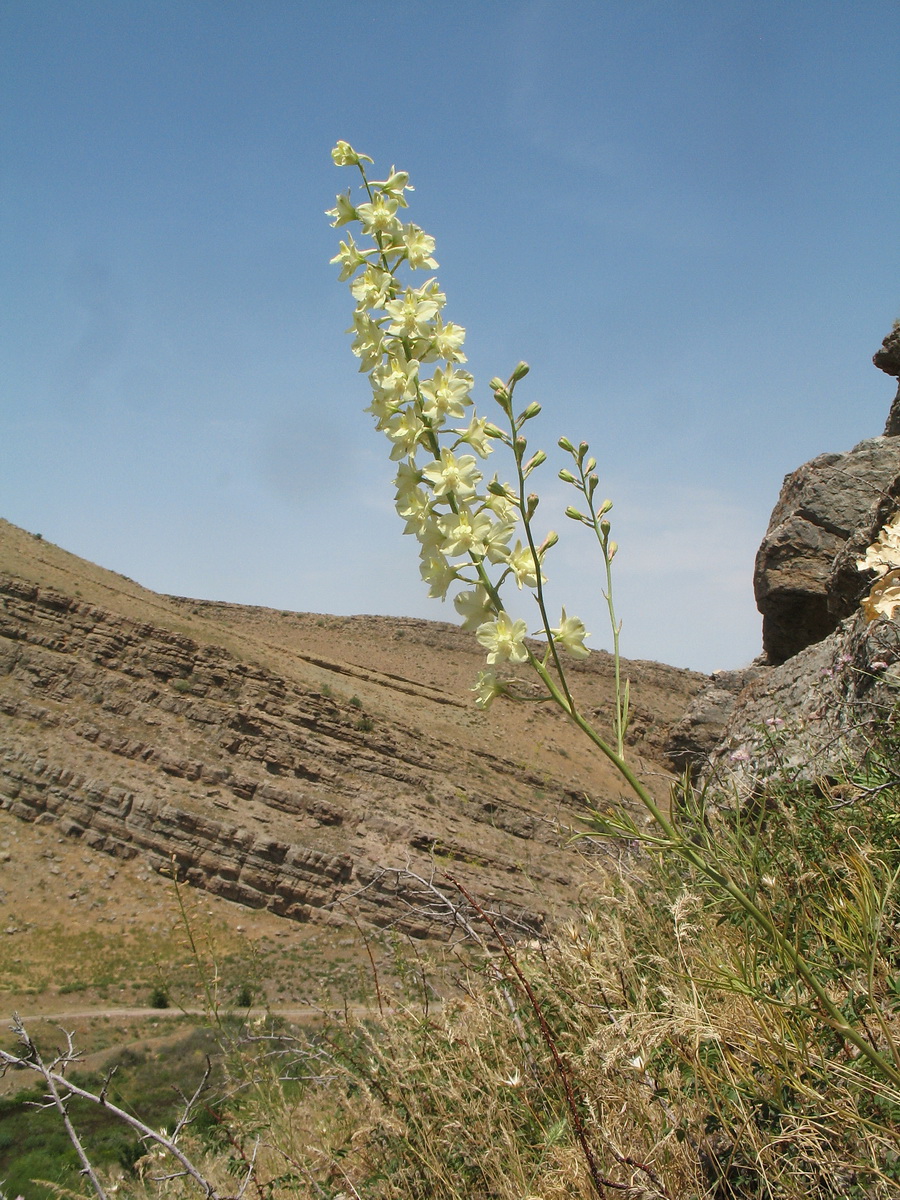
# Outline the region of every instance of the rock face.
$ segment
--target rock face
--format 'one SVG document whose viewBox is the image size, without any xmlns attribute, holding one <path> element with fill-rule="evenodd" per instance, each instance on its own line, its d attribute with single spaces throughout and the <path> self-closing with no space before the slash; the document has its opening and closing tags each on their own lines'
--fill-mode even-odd
<svg viewBox="0 0 900 1200">
<path fill-rule="evenodd" d="M 763 616 L 763 649 L 769 663 L 776 666 L 832 633 L 842 618 L 849 614 L 867 588 L 855 568 L 855 555 L 840 557 L 851 538 L 861 553 L 872 541 L 884 520 L 883 514 L 900 487 L 900 441 L 881 436 L 864 441 L 845 454 L 823 454 L 787 476 L 756 559 L 754 589 L 758 607 Z"/>
<path fill-rule="evenodd" d="M 573 896 L 573 885 L 588 866 L 569 841 L 587 796 L 598 803 L 618 797 L 619 782 L 561 717 L 538 705 L 506 705 L 487 715 L 474 710 L 468 693 L 482 658 L 472 636 L 442 623 L 382 618 L 331 618 L 159 597 L 0 521 L 0 806 L 23 820 L 51 823 L 64 835 L 121 858 L 134 858 L 228 899 L 299 921 L 359 921 L 423 936 L 431 926 L 409 869 L 426 879 L 447 866 L 487 902 L 534 927 Z M 655 664 L 631 664 L 635 751 L 664 793 L 662 733 L 701 685 L 703 676 Z M 610 656 L 595 653 L 576 673 L 590 712 L 608 712 L 611 688 Z"/>
<path fill-rule="evenodd" d="M 900 619 L 865 622 L 858 605 L 874 577 L 858 571 L 856 563 L 900 505 L 900 403 L 896 400 L 884 435 L 861 442 L 849 452 L 822 454 L 787 476 L 756 559 L 753 587 L 763 619 L 763 655 L 743 671 L 717 673 L 689 704 L 683 718 L 673 728 L 668 748 L 674 766 L 708 777 L 715 773 L 745 780 L 758 778 L 759 771 L 776 761 L 792 769 L 815 773 L 839 762 L 847 751 L 859 752 L 873 726 L 883 721 L 895 702 L 900 681 Z M 900 325 L 896 325 L 873 361 L 890 375 L 900 374 Z"/>
<path fill-rule="evenodd" d="M 896 321 L 890 335 L 884 339 L 881 349 L 873 356 L 873 364 L 889 375 L 895 377 L 900 377 L 900 321 Z M 885 436 L 900 436 L 900 385 L 898 390 L 890 411 L 884 432 Z"/>
</svg>

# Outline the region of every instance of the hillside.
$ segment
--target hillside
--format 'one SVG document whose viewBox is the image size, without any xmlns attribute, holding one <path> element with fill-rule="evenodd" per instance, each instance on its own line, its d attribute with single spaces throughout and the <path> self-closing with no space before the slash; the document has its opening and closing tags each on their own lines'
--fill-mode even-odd
<svg viewBox="0 0 900 1200">
<path fill-rule="evenodd" d="M 483 660 L 473 636 L 445 623 L 375 617 L 339 618 L 161 596 L 4 522 L 0 524 L 0 809 L 88 856 L 113 856 L 122 868 L 112 892 L 123 915 L 141 921 L 152 880 L 172 874 L 225 903 L 226 921 L 247 921 L 247 914 L 314 925 L 388 927 L 419 937 L 435 932 L 433 900 L 406 871 L 428 878 L 449 868 L 486 902 L 534 928 L 572 900 L 589 867 L 583 848 L 569 844 L 586 796 L 598 804 L 620 797 L 620 788 L 604 760 L 590 754 L 557 713 L 545 705 L 497 704 L 489 715 L 474 709 L 469 689 Z M 705 680 L 701 675 L 651 663 L 628 663 L 634 705 L 633 742 L 643 773 L 667 789 L 664 735 Z M 17 930 L 72 923 L 92 900 L 81 885 L 48 892 L 48 911 L 42 915 L 37 891 L 27 917 L 22 882 L 6 897 L 7 918 Z M 576 685 L 590 712 L 609 713 L 612 683 L 610 656 L 597 652 L 575 670 Z M 17 968 L 7 959 L 2 985 L 13 987 Z M 18 865 L 36 873 L 23 842 Z M 1 888 L 12 869 L 0 862 Z M 127 879 L 144 889 L 129 895 Z"/>
</svg>

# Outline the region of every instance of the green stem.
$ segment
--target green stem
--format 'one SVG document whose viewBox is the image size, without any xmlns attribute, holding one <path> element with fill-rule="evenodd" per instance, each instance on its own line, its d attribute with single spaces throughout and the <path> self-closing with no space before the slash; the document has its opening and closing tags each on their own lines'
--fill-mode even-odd
<svg viewBox="0 0 900 1200">
<path fill-rule="evenodd" d="M 732 898 L 778 950 L 815 996 L 832 1027 L 847 1041 L 854 1045 L 869 1062 L 896 1086 L 900 1086 L 900 1070 L 884 1057 L 855 1029 L 847 1022 L 799 951 L 715 859 L 706 860 L 697 849 L 683 838 L 620 754 L 603 739 L 560 691 L 550 674 L 533 655 L 532 664 L 555 701 L 576 725 L 610 761 L 665 835 L 674 851 L 682 858 Z"/>
</svg>

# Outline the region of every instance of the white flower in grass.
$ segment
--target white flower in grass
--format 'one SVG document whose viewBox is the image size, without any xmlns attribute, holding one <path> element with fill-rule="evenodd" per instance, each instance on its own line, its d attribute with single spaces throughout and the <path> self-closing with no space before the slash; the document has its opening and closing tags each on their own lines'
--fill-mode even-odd
<svg viewBox="0 0 900 1200">
<path fill-rule="evenodd" d="M 584 645 L 584 639 L 588 635 L 582 621 L 575 617 L 567 617 L 565 607 L 562 610 L 560 627 L 551 629 L 554 640 L 576 657 L 587 657 L 591 651 Z"/>
<path fill-rule="evenodd" d="M 508 661 L 514 664 L 526 661 L 529 656 L 524 642 L 527 632 L 526 622 L 521 619 L 513 621 L 504 610 L 492 621 L 486 622 L 477 628 L 476 637 L 479 643 L 489 651 L 485 659 L 490 666 L 499 661 Z"/>
<path fill-rule="evenodd" d="M 423 467 L 423 476 L 431 483 L 435 497 L 452 494 L 460 501 L 465 501 L 473 497 L 482 478 L 475 457 L 471 455 L 463 455 L 458 458 L 449 450 L 445 448 L 441 452 L 441 458 Z"/>
<path fill-rule="evenodd" d="M 465 630 L 475 629 L 490 619 L 492 615 L 491 601 L 486 591 L 480 584 L 473 589 L 460 592 L 454 599 L 454 606 L 459 614 L 463 619 L 461 627 Z"/>
</svg>

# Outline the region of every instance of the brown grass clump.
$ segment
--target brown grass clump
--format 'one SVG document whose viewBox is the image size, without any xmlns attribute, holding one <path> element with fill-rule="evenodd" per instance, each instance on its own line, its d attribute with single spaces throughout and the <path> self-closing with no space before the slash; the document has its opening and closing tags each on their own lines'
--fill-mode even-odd
<svg viewBox="0 0 900 1200">
<path fill-rule="evenodd" d="M 249 1026 L 226 1053 L 226 1088 L 205 1106 L 204 1133 L 184 1142 L 220 1195 L 255 1195 L 258 1200 L 539 1200 L 621 1195 L 644 1200 L 883 1200 L 900 1195 L 900 1089 L 876 1064 L 900 1067 L 900 929 L 897 738 L 889 729 L 883 744 L 835 787 L 775 780 L 747 811 L 683 787 L 673 805 L 681 829 L 700 848 L 708 843 L 764 914 L 789 934 L 843 1016 L 840 1028 L 797 974 L 790 959 L 704 873 L 656 848 L 625 845 L 619 870 L 598 871 L 580 917 L 548 939 L 517 942 L 477 900 L 448 878 L 443 885 L 468 938 L 428 965 L 419 957 L 406 975 L 418 999 L 311 1034 L 304 1042 L 284 1035 L 273 1022 Z M 193 1184 L 151 1156 L 119 1184 L 120 1197 L 196 1195 Z M 863 1056 L 844 1034 L 850 1025 L 865 1036 L 876 1057 Z"/>
</svg>

